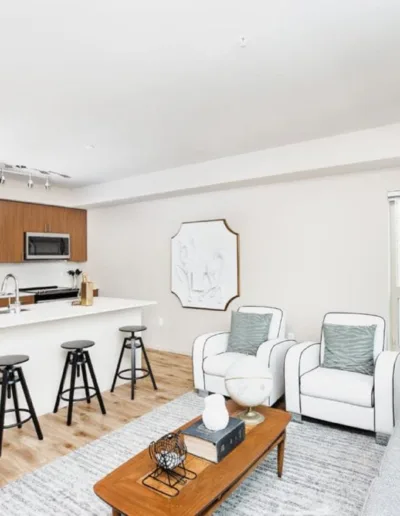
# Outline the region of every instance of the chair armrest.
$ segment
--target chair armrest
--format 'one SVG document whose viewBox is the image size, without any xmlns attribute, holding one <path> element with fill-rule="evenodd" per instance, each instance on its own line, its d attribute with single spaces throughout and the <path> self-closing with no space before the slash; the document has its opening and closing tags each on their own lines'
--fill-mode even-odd
<svg viewBox="0 0 400 516">
<path fill-rule="evenodd" d="M 209 356 L 224 353 L 227 349 L 228 344 L 229 332 L 222 332 L 216 332 L 204 334 L 196 338 L 193 345 L 192 355 L 193 365 L 193 373 L 195 389 L 205 390 L 204 380 L 203 361 Z"/>
<path fill-rule="evenodd" d="M 396 405 L 399 401 L 400 392 L 397 391 L 400 384 L 400 367 L 399 352 L 391 351 L 383 351 L 378 356 L 375 364 L 374 379 L 375 409 L 375 431 L 387 435 L 391 434 L 395 425 Z"/>
<path fill-rule="evenodd" d="M 301 376 L 320 365 L 320 352 L 321 344 L 316 342 L 304 342 L 290 347 L 286 355 L 285 362 L 285 388 L 286 410 L 297 414 L 301 414 L 300 389 L 300 384 Z"/>
<path fill-rule="evenodd" d="M 257 357 L 264 362 L 271 372 L 273 380 L 273 387 L 268 402 L 271 407 L 284 393 L 284 366 L 286 354 L 290 347 L 296 344 L 296 341 L 282 338 L 277 339 L 270 340 L 261 344 L 257 352 Z"/>
</svg>

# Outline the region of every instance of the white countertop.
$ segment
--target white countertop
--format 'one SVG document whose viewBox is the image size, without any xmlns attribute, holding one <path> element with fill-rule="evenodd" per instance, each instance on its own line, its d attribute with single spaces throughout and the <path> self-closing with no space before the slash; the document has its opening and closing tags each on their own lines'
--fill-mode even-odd
<svg viewBox="0 0 400 516">
<path fill-rule="evenodd" d="M 128 309 L 140 308 L 157 304 L 155 301 L 99 297 L 94 299 L 93 306 L 75 306 L 71 304 L 71 300 L 63 301 L 58 301 L 22 306 L 28 311 L 24 311 L 19 314 L 0 314 L 0 330 L 2 329 L 25 325 L 41 323 L 58 320 L 123 310 Z"/>
</svg>

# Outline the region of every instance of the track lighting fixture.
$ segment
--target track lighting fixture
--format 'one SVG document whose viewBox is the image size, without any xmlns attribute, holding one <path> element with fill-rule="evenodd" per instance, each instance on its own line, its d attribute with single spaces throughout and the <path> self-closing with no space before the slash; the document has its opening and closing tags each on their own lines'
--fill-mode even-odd
<svg viewBox="0 0 400 516">
<path fill-rule="evenodd" d="M 28 188 L 32 189 L 34 187 L 34 183 L 32 178 L 32 174 L 30 173 L 29 175 L 29 179 L 27 184 Z"/>
<path fill-rule="evenodd" d="M 62 180 L 68 180 L 72 178 L 68 175 L 50 170 L 44 170 L 35 168 L 31 168 L 24 165 L 15 165 L 4 162 L 0 160 L 0 185 L 4 185 L 9 177 L 18 179 L 21 178 L 28 178 L 26 185 L 29 189 L 33 189 L 35 185 L 33 180 L 45 176 L 44 188 L 48 191 L 52 189 L 52 180 L 55 179 L 57 184 L 59 179 Z M 7 177 L 6 176 L 4 171 L 6 171 Z"/>
</svg>

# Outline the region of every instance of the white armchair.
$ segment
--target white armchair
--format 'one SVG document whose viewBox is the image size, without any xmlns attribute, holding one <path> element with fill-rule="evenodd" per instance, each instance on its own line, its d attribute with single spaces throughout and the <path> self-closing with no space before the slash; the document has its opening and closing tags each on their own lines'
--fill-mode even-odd
<svg viewBox="0 0 400 516">
<path fill-rule="evenodd" d="M 384 351 L 385 337 L 385 322 L 383 318 L 374 315 L 345 313 L 328 313 L 325 317 L 323 323 L 346 325 L 376 325 L 374 348 L 375 371 L 373 376 L 352 372 L 321 367 L 324 357 L 324 335 L 321 331 L 321 342 L 304 342 L 291 347 L 286 355 L 285 366 L 285 387 L 286 409 L 292 413 L 294 419 L 300 421 L 303 415 L 309 417 L 375 432 L 377 442 L 385 443 L 393 430 L 395 418 L 395 388 L 400 370 L 399 352 Z"/>
<path fill-rule="evenodd" d="M 243 355 L 239 353 L 227 352 L 229 332 L 220 331 L 199 336 L 195 341 L 193 347 L 193 372 L 195 389 L 227 395 L 224 381 L 226 372 L 233 363 L 241 359 Z M 284 393 L 284 364 L 286 352 L 296 341 L 285 339 L 285 317 L 283 312 L 280 308 L 253 306 L 241 306 L 238 311 L 243 312 L 266 314 L 273 314 L 269 330 L 268 340 L 261 344 L 257 353 L 258 357 L 265 362 L 265 366 L 270 369 L 273 377 L 273 390 L 264 405 L 272 406 Z"/>
</svg>

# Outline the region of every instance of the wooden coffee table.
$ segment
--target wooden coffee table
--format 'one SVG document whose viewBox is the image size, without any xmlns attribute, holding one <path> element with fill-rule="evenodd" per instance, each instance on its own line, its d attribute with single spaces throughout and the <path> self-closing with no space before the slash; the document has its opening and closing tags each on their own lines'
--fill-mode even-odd
<svg viewBox="0 0 400 516">
<path fill-rule="evenodd" d="M 218 464 L 188 454 L 185 464 L 187 468 L 197 474 L 197 479 L 187 481 L 184 485 L 179 487 L 180 491 L 176 497 L 171 498 L 156 492 L 143 485 L 142 481 L 155 467 L 146 449 L 112 472 L 94 486 L 95 493 L 112 508 L 112 515 L 159 516 L 171 515 L 188 516 L 210 514 L 223 502 L 272 450 L 278 447 L 277 470 L 278 477 L 282 477 L 286 428 L 290 420 L 290 415 L 284 411 L 261 406 L 256 409 L 265 416 L 265 422 L 255 426 L 246 426 L 246 438 L 242 443 Z M 227 404 L 231 416 L 243 409 L 230 400 Z M 184 429 L 200 418 L 196 418 L 179 428 Z"/>
</svg>

